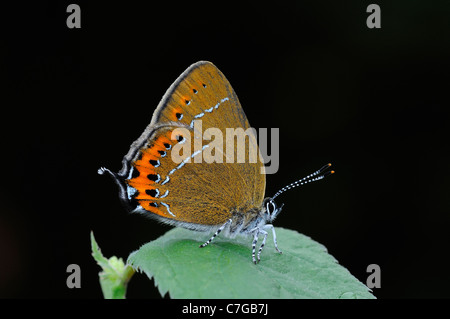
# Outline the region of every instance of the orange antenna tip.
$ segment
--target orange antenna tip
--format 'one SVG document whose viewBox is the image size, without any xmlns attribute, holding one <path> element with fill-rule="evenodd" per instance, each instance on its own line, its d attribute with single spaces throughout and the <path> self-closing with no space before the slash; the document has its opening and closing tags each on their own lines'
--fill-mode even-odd
<svg viewBox="0 0 450 319">
<path fill-rule="evenodd" d="M 336 172 L 332 170 L 331 173 L 332 174 L 334 174 Z"/>
</svg>

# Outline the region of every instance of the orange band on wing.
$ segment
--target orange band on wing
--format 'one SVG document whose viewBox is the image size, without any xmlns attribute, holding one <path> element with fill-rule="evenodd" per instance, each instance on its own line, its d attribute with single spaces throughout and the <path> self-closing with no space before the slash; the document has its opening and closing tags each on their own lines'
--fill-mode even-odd
<svg viewBox="0 0 450 319">
<path fill-rule="evenodd" d="M 161 207 L 156 207 L 152 206 L 152 202 L 150 201 L 142 200 L 138 202 L 144 209 L 152 213 L 165 217 L 167 217 L 160 208 Z"/>
</svg>

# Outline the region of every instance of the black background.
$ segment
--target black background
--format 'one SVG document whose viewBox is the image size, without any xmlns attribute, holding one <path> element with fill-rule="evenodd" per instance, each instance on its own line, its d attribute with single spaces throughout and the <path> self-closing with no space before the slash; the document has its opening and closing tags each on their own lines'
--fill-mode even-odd
<svg viewBox="0 0 450 319">
<path fill-rule="evenodd" d="M 364 284 L 369 263 L 381 266 L 381 288 L 373 291 L 378 298 L 449 298 L 448 246 L 449 204 L 449 160 L 448 149 L 449 101 L 450 5 L 443 1 L 377 1 L 381 8 L 381 29 L 368 29 L 366 23 L 368 1 L 331 2 L 252 2 L 246 5 L 226 3 L 171 3 L 167 5 L 78 1 L 82 12 L 82 29 L 66 28 L 66 1 L 30 1 L 2 7 L 1 73 L 2 81 L 2 188 L 0 192 L 0 297 L 16 298 L 102 298 L 97 275 L 100 269 L 90 255 L 89 232 L 93 230 L 104 255 L 125 257 L 141 245 L 160 236 L 171 228 L 139 216 L 127 215 L 119 203 L 116 186 L 109 179 L 96 175 L 100 165 L 119 171 L 123 155 L 149 122 L 154 109 L 169 86 L 189 65 L 200 60 L 210 60 L 225 74 L 233 86 L 253 127 L 280 127 L 280 168 L 276 175 L 267 175 L 267 196 L 330 161 L 337 173 L 321 182 L 288 192 L 281 198 L 285 206 L 275 225 L 304 233 L 326 246 L 331 254 Z M 152 282 L 142 275 L 136 275 L 130 283 L 127 297 L 160 297 Z M 67 289 L 66 284 L 66 266 L 73 263 L 80 265 L 82 273 L 82 289 Z"/>
</svg>

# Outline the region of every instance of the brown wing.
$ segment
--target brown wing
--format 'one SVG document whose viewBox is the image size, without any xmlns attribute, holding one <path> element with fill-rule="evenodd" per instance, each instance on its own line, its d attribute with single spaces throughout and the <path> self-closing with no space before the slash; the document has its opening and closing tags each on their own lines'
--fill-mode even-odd
<svg viewBox="0 0 450 319">
<path fill-rule="evenodd" d="M 127 185 L 131 187 L 127 197 L 137 201 L 144 213 L 148 212 L 172 221 L 191 224 L 214 225 L 222 224 L 230 217 L 232 211 L 245 212 L 253 208 L 259 208 L 263 200 L 265 188 L 264 166 L 260 159 L 255 135 L 251 129 L 245 114 L 233 89 L 223 74 L 210 62 L 198 62 L 186 70 L 167 91 L 154 114 L 151 123 L 139 139 L 133 143 L 129 153 L 125 156 L 122 171 L 118 174 L 126 178 Z M 226 144 L 230 142 L 230 138 L 226 139 L 227 128 L 247 133 L 248 142 L 242 154 L 237 143 L 226 153 Z M 218 147 L 218 135 L 211 141 L 198 138 L 209 129 L 222 132 L 223 148 Z M 178 155 L 181 147 L 185 147 L 183 154 L 175 161 L 173 155 Z M 241 160 L 244 153 L 245 163 L 235 163 L 237 159 Z M 205 162 L 213 155 L 217 162 Z M 227 156 L 234 159 L 234 163 L 227 163 Z M 257 160 L 251 164 L 248 160 Z"/>
</svg>

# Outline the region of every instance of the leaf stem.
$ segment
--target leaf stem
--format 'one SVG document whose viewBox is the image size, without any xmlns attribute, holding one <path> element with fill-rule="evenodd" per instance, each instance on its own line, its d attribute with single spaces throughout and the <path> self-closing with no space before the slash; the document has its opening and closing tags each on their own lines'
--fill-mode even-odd
<svg viewBox="0 0 450 319">
<path fill-rule="evenodd" d="M 133 268 L 129 265 L 124 263 L 122 259 L 114 256 L 108 259 L 104 257 L 95 239 L 92 230 L 90 235 L 91 241 L 92 256 L 103 270 L 99 274 L 99 279 L 102 291 L 105 299 L 126 299 L 126 292 L 128 283 L 135 272 Z"/>
</svg>

